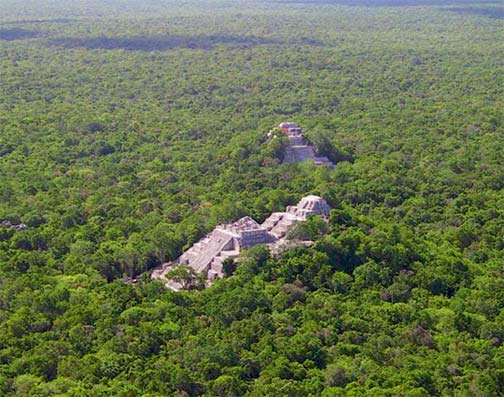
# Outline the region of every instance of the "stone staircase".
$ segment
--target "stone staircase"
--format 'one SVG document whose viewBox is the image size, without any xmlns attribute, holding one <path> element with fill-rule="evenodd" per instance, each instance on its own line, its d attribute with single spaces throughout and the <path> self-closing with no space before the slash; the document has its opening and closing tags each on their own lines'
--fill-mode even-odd
<svg viewBox="0 0 504 397">
<path fill-rule="evenodd" d="M 287 163 L 302 162 L 310 160 L 314 161 L 315 155 L 312 147 L 307 145 L 297 145 L 295 146 L 288 146 L 285 151 L 284 162 Z"/>
<path fill-rule="evenodd" d="M 296 220 L 296 216 L 287 213 L 283 213 L 277 212 L 268 217 L 262 225 L 275 239 L 279 239 L 285 236 L 288 230 Z"/>
<path fill-rule="evenodd" d="M 318 165 L 326 165 L 330 167 L 334 165 L 327 157 L 316 157 L 312 145 L 307 145 L 302 135 L 290 135 L 289 138 L 290 143 L 285 150 L 284 159 L 284 163 L 293 163 L 298 162 L 311 161 Z"/>
<path fill-rule="evenodd" d="M 277 238 L 278 239 L 280 239 L 284 237 L 287 233 L 290 227 L 295 221 L 296 220 L 290 220 L 286 219 L 288 220 L 282 220 L 273 230 L 272 228 L 271 234 Z"/>
<path fill-rule="evenodd" d="M 263 222 L 262 227 L 269 231 L 281 220 L 284 215 L 284 213 L 280 212 L 276 212 L 274 213 L 273 213 Z"/>
<path fill-rule="evenodd" d="M 314 152 L 312 147 L 307 145 L 300 145 L 298 146 L 292 146 L 293 154 L 294 152 L 294 157 L 296 162 L 303 162 L 309 160 L 314 160 L 315 156 Z"/>
<path fill-rule="evenodd" d="M 210 281 L 213 281 L 218 278 L 222 278 L 224 276 L 223 265 L 224 260 L 228 258 L 235 258 L 239 256 L 240 252 L 239 250 L 225 250 L 220 252 L 220 254 L 214 258 L 210 264 L 210 267 L 208 271 L 207 276 Z"/>
<path fill-rule="evenodd" d="M 197 274 L 207 271 L 214 257 L 218 256 L 232 241 L 233 237 L 215 230 L 207 237 L 195 244 L 179 258 L 179 263 L 190 266 Z"/>
<path fill-rule="evenodd" d="M 333 167 L 334 165 L 328 158 L 324 156 L 325 157 L 315 157 L 314 159 L 314 163 L 317 165 L 326 165 L 330 167 Z"/>
<path fill-rule="evenodd" d="M 303 137 L 300 135 L 292 135 L 290 136 L 289 137 L 290 145 L 292 146 L 296 146 L 305 145 L 305 143 Z"/>
</svg>

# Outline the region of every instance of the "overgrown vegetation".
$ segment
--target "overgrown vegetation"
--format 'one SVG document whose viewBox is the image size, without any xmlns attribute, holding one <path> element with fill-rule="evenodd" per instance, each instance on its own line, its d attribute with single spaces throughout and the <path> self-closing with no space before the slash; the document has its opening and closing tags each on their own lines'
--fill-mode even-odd
<svg viewBox="0 0 504 397">
<path fill-rule="evenodd" d="M 501 4 L 478 1 L 366 2 L 354 6 L 331 1 L 236 1 L 87 2 L 84 8 L 73 2 L 0 0 L 0 219 L 28 225 L 26 231 L 0 227 L 0 396 L 240 396 L 495 396 L 504 394 L 503 349 L 504 152 Z M 312 247 L 292 249 L 273 259 L 263 247 L 254 247 L 238 264 L 234 275 L 203 291 L 171 292 L 149 279 L 145 271 L 178 255 L 216 225 L 248 214 L 260 220 L 309 193 L 321 194 L 333 207 L 327 235 L 321 239 L 316 218 L 301 233 L 317 239 Z M 303 164 L 281 164 L 282 140 L 267 142 L 266 132 L 285 119 L 299 122 L 322 155 L 335 156 L 335 169 Z M 125 283 L 123 278 L 135 275 L 142 280 L 137 286 Z"/>
</svg>

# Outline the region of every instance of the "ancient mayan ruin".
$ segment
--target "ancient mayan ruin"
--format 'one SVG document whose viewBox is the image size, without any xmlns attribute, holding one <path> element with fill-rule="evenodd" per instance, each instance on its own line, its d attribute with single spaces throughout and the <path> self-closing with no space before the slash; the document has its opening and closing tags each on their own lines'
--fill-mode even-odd
<svg viewBox="0 0 504 397">
<path fill-rule="evenodd" d="M 307 144 L 303 135 L 302 129 L 294 122 L 282 122 L 278 127 L 282 133 L 287 135 L 289 139 L 289 144 L 286 149 L 283 163 L 289 163 L 311 161 L 317 165 L 325 165 L 332 168 L 335 165 L 326 157 L 317 157 L 314 152 L 313 146 Z"/>
<path fill-rule="evenodd" d="M 296 206 L 288 206 L 285 212 L 274 212 L 261 225 L 249 216 L 244 217 L 233 223 L 219 225 L 211 233 L 191 247 L 172 263 L 167 263 L 154 270 L 151 276 L 154 279 L 162 279 L 167 286 L 175 290 L 180 289 L 177 284 L 166 279 L 166 274 L 177 264 L 188 266 L 197 274 L 204 274 L 210 284 L 215 279 L 223 277 L 223 263 L 225 259 L 230 258 L 234 259 L 238 257 L 241 251 L 259 244 L 264 244 L 273 248 L 283 243 L 290 228 L 297 222 L 303 222 L 311 215 L 319 215 L 327 219 L 331 208 L 323 198 L 313 195 L 305 196 Z"/>
</svg>

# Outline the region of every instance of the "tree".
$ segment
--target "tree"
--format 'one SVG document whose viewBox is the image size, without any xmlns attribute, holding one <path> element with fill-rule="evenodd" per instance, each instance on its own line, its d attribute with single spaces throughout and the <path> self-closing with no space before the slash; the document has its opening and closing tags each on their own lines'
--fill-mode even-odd
<svg viewBox="0 0 504 397">
<path fill-rule="evenodd" d="M 230 276 L 234 273 L 237 267 L 237 264 L 236 264 L 234 259 L 230 257 L 227 258 L 222 262 L 223 270 L 224 275 L 229 277 Z"/>
<path fill-rule="evenodd" d="M 197 276 L 193 269 L 188 266 L 182 265 L 174 265 L 170 271 L 166 274 L 166 278 L 180 284 L 183 289 L 188 289 L 195 285 L 195 281 L 197 280 Z"/>
<path fill-rule="evenodd" d="M 305 241 L 309 240 L 313 241 L 318 239 L 324 235 L 328 232 L 328 226 L 322 217 L 318 216 L 309 216 L 306 221 L 302 222 L 296 222 L 292 228 L 288 232 L 286 238 L 290 240 L 300 240 Z"/>
</svg>

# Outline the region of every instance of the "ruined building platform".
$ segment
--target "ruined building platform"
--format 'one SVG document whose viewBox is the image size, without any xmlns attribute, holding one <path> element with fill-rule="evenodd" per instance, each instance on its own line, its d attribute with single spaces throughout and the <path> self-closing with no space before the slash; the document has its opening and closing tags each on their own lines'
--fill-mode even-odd
<svg viewBox="0 0 504 397">
<path fill-rule="evenodd" d="M 296 123 L 290 122 L 284 122 L 279 125 L 279 130 L 289 138 L 289 145 L 286 147 L 284 157 L 284 163 L 290 163 L 310 161 L 318 165 L 325 165 L 332 168 L 335 165 L 326 157 L 320 157 L 316 156 L 314 151 L 313 146 L 307 144 L 304 138 L 302 130 Z"/>
<path fill-rule="evenodd" d="M 195 244 L 181 255 L 174 263 L 167 263 L 154 270 L 151 276 L 154 279 L 161 279 L 174 289 L 178 289 L 168 283 L 165 276 L 170 271 L 174 264 L 189 266 L 196 274 L 205 274 L 209 282 L 219 278 L 223 277 L 223 261 L 228 258 L 236 259 L 242 250 L 247 249 L 259 244 L 264 244 L 272 247 L 282 241 L 292 226 L 297 222 L 304 222 L 311 215 L 319 215 L 327 219 L 331 208 L 323 198 L 313 195 L 305 196 L 296 206 L 288 206 L 285 212 L 276 212 L 266 219 L 261 225 L 249 216 L 244 217 L 233 223 L 219 225 L 208 235 Z"/>
</svg>

